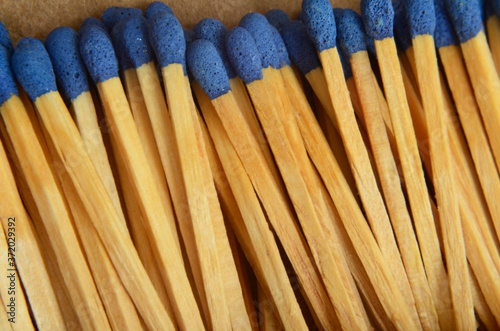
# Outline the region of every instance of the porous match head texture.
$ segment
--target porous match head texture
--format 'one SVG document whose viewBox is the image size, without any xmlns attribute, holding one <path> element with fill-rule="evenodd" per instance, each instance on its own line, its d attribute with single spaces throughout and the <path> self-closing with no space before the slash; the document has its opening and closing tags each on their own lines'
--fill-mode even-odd
<svg viewBox="0 0 500 331">
<path fill-rule="evenodd" d="M 449 16 L 453 24 L 458 37 L 461 43 L 463 43 L 475 37 L 483 28 L 480 2 L 477 0 L 447 0 L 446 3 Z"/>
<path fill-rule="evenodd" d="M 336 39 L 337 35 L 335 18 L 332 7 L 329 0 L 304 0 L 302 3 L 302 19 L 308 31 L 310 37 L 319 52 L 336 47 Z"/>
<path fill-rule="evenodd" d="M 344 9 L 339 16 L 337 23 L 338 40 L 340 48 L 342 48 L 343 52 L 350 58 L 354 54 L 358 52 L 367 50 L 367 40 L 361 16 L 351 9 Z"/>
<path fill-rule="evenodd" d="M 279 59 L 277 55 L 277 50 L 270 27 L 271 26 L 263 14 L 256 13 L 249 13 L 244 16 L 239 23 L 239 26 L 245 28 L 252 36 L 261 55 L 262 65 L 265 69 L 270 66 L 274 68 L 279 68 Z"/>
<path fill-rule="evenodd" d="M 361 0 L 361 12 L 367 35 L 377 40 L 382 40 L 388 38 L 393 37 L 394 15 L 394 11 L 393 6 L 390 0 Z"/>
<path fill-rule="evenodd" d="M 307 74 L 311 71 L 321 66 L 315 47 L 308 35 L 307 30 L 303 23 L 298 21 L 293 21 L 285 25 L 283 32 L 283 38 L 292 61 L 297 65 L 303 74 Z"/>
<path fill-rule="evenodd" d="M 246 85 L 252 82 L 263 78 L 262 71 L 262 65 L 261 56 L 252 36 L 246 29 L 239 27 L 235 27 L 228 31 L 226 39 L 226 48 L 228 56 L 233 67 L 239 76 Z"/>
<path fill-rule="evenodd" d="M 109 30 L 110 30 L 119 22 L 133 15 L 142 15 L 142 10 L 137 8 L 112 6 L 105 9 L 101 16 L 102 19 Z"/>
</svg>

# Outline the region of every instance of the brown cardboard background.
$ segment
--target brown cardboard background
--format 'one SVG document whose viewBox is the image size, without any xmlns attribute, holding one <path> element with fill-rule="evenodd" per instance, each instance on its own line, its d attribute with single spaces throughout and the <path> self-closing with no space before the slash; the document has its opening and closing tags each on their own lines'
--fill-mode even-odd
<svg viewBox="0 0 500 331">
<path fill-rule="evenodd" d="M 104 9 L 110 6 L 117 6 L 136 7 L 144 10 L 152 0 L 82 0 L 78 1 L 66 0 L 0 0 L 0 19 L 6 25 L 15 44 L 22 37 L 30 36 L 43 39 L 53 29 L 59 26 L 66 25 L 78 29 L 85 18 L 90 16 L 99 17 Z M 265 13 L 272 8 L 280 8 L 287 12 L 294 19 L 300 10 L 301 0 L 217 0 L 213 1 L 205 0 L 162 0 L 171 7 L 184 27 L 191 28 L 202 18 L 211 17 L 219 19 L 229 27 L 236 25 L 242 16 L 249 12 L 256 12 Z M 359 0 L 332 0 L 333 5 L 339 7 L 349 7 L 359 10 Z"/>
</svg>

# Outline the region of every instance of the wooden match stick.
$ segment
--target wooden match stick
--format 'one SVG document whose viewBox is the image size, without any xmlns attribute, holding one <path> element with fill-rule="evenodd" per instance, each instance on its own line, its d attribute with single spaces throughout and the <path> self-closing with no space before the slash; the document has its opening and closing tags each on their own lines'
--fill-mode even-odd
<svg viewBox="0 0 500 331">
<path fill-rule="evenodd" d="M 362 9 L 362 14 L 367 34 L 375 40 L 376 51 L 392 122 L 413 217 L 416 227 L 416 231 L 426 272 L 441 326 L 450 327 L 454 324 L 451 312 L 451 299 L 448 291 L 449 287 L 446 272 L 442 260 L 440 246 L 420 158 L 417 142 L 403 83 L 400 64 L 397 55 L 393 34 L 392 24 L 394 15 L 392 4 L 388 1 L 361 1 Z M 375 13 L 387 12 L 387 16 L 380 17 Z M 376 23 L 381 19 L 385 24 L 380 26 Z"/>
<path fill-rule="evenodd" d="M 161 10 L 150 19 L 150 40 L 162 67 L 162 74 L 164 82 L 166 95 L 179 152 L 189 209 L 191 213 L 192 223 L 204 286 L 211 318 L 211 326 L 216 329 L 227 329 L 231 327 L 231 320 L 220 272 L 221 270 L 213 226 L 214 217 L 218 218 L 222 217 L 219 206 L 211 206 L 208 200 L 208 194 L 214 190 L 213 181 L 205 182 L 205 176 L 212 177 L 211 172 L 201 166 L 201 162 L 207 162 L 199 152 L 203 152 L 204 146 L 199 147 L 196 138 L 196 132 L 190 106 L 191 91 L 188 90 L 184 74 L 184 63 L 185 41 L 182 28 L 175 17 L 167 12 Z"/>
<path fill-rule="evenodd" d="M 51 241 L 55 245 L 54 252 L 56 254 L 59 266 L 63 271 L 64 280 L 67 285 L 72 302 L 75 307 L 82 326 L 89 327 L 101 327 L 109 330 L 109 324 L 89 269 L 86 264 L 84 256 L 78 244 L 78 240 L 72 226 L 72 221 L 64 202 L 64 198 L 58 188 L 55 180 L 21 101 L 17 96 L 17 88 L 6 62 L 1 69 L 10 76 L 11 84 L 5 86 L 13 88 L 7 92 L 10 98 L 3 103 L 1 112 L 10 138 L 14 147 L 31 191 L 36 202 Z M 25 38 L 25 41 L 19 44 L 13 58 L 13 64 L 16 59 L 16 54 L 22 57 L 24 53 L 23 49 L 44 48 L 40 42 Z M 30 92 L 40 93 L 40 86 L 35 92 L 31 88 Z M 24 81 L 18 77 L 20 83 Z"/>
<path fill-rule="evenodd" d="M 500 72 L 500 19 L 497 14 L 500 13 L 500 2 L 496 0 L 492 0 L 490 1 L 485 1 L 483 10 L 485 11 L 485 23 L 488 36 L 489 45 L 493 58 L 497 72 Z"/>
<path fill-rule="evenodd" d="M 497 169 L 500 169 L 500 111 L 500 79 L 495 67 L 492 55 L 487 43 L 485 34 L 483 29 L 482 18 L 479 7 L 479 3 L 473 2 L 464 3 L 456 0 L 451 0 L 446 2 L 447 8 L 459 40 L 469 75 L 481 113 L 489 139 L 491 148 L 496 161 Z"/>
<path fill-rule="evenodd" d="M 482 292 L 481 291 L 478 283 L 473 271 L 472 271 L 469 263 L 469 267 L 471 278 L 471 283 L 475 309 L 476 313 L 481 321 L 486 327 L 489 330 L 493 330 L 498 329 L 498 325 L 493 315 L 486 302 Z"/>
</svg>

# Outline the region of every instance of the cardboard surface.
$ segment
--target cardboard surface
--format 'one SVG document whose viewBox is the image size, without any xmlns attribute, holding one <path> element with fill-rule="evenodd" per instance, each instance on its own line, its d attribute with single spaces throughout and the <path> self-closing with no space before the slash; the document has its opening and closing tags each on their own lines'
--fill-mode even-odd
<svg viewBox="0 0 500 331">
<path fill-rule="evenodd" d="M 115 6 L 136 7 L 144 10 L 152 0 L 82 0 L 78 1 L 64 0 L 0 0 L 0 18 L 10 32 L 12 38 L 15 44 L 20 38 L 27 36 L 44 39 L 49 32 L 56 27 L 66 25 L 78 30 L 80 25 L 87 16 L 100 17 L 101 13 L 109 6 Z M 265 13 L 272 8 L 280 8 L 287 12 L 292 18 L 296 18 L 300 10 L 302 0 L 217 0 L 213 1 L 205 0 L 198 1 L 194 0 L 164 0 L 172 9 L 185 28 L 192 28 L 201 18 L 212 17 L 220 20 L 226 24 L 228 28 L 236 25 L 242 16 L 249 12 L 256 12 Z M 339 7 L 348 7 L 359 10 L 359 0 L 332 0 L 333 5 Z"/>
</svg>

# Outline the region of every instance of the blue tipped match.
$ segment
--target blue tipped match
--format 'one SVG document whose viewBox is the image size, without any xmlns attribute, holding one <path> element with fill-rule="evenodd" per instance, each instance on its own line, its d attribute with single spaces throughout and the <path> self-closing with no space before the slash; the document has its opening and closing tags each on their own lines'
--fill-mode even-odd
<svg viewBox="0 0 500 331">
<path fill-rule="evenodd" d="M 262 57 L 262 65 L 265 69 L 270 66 L 274 68 L 279 68 L 279 59 L 277 55 L 277 50 L 270 27 L 271 27 L 264 15 L 257 13 L 249 13 L 244 16 L 239 23 L 239 26 L 245 28 L 252 36 Z"/>
<path fill-rule="evenodd" d="M 60 87 L 61 93 L 66 101 L 70 101 L 74 100 L 84 92 L 90 91 L 87 79 L 87 75 L 79 49 L 79 41 L 77 32 L 69 27 L 59 27 L 50 32 L 46 39 L 45 45 L 48 52 Z"/>
<path fill-rule="evenodd" d="M 151 18 L 150 22 L 149 39 L 159 62 L 162 67 L 166 67 L 171 64 L 177 63 L 183 65 L 186 75 L 185 64 L 185 57 L 186 45 L 183 28 L 175 16 L 165 11 L 160 11 Z"/>
<path fill-rule="evenodd" d="M 119 23 L 120 26 L 117 31 L 123 41 L 123 51 L 126 55 L 130 63 L 134 68 L 138 68 L 145 64 L 154 61 L 154 51 L 149 43 L 148 30 L 148 22 L 143 16 L 134 15 Z M 122 52 L 122 50 L 117 49 L 117 52 Z"/>
<path fill-rule="evenodd" d="M 12 54 L 14 50 L 11 38 L 10 37 L 9 33 L 2 21 L 0 21 L 0 45 L 6 48 L 7 51 L 11 54 Z"/>
<path fill-rule="evenodd" d="M 189 46 L 186 53 L 187 63 L 191 72 L 196 80 L 204 91 L 210 98 L 212 100 L 223 95 L 228 93 L 230 89 L 229 79 L 221 59 L 215 47 L 211 42 L 202 39 L 198 39 Z"/>
<path fill-rule="evenodd" d="M 290 18 L 288 16 L 283 10 L 279 9 L 273 9 L 269 11 L 265 14 L 265 15 L 269 23 L 279 30 L 279 32 L 282 33 L 283 29 L 286 24 L 290 22 Z"/>
<path fill-rule="evenodd" d="M 367 35 L 377 40 L 382 40 L 393 36 L 394 12 L 393 6 L 390 0 L 361 0 L 361 12 Z"/>
<path fill-rule="evenodd" d="M 436 28 L 434 32 L 434 36 L 436 47 L 439 48 L 451 45 L 459 45 L 458 39 L 455 32 L 452 24 L 446 11 L 444 0 L 434 0 L 435 11 L 436 19 Z"/>
<path fill-rule="evenodd" d="M 455 28 L 455 30 L 461 43 L 463 43 L 475 37 L 483 28 L 480 4 L 478 0 L 447 0 L 446 3 L 449 16 Z"/>
<path fill-rule="evenodd" d="M 229 77 L 231 79 L 235 78 L 237 75 L 230 63 L 226 52 L 225 45 L 225 39 L 228 31 L 222 22 L 212 18 L 204 18 L 193 28 L 198 38 L 210 41 L 214 45 L 217 50 L 226 70 Z"/>
<path fill-rule="evenodd" d="M 83 29 L 90 25 L 94 25 L 98 26 L 103 29 L 103 30 L 108 31 L 108 29 L 104 23 L 104 22 L 97 18 L 93 17 L 87 17 L 83 22 L 80 28 L 81 29 Z"/>
<path fill-rule="evenodd" d="M 11 56 L 10 52 L 4 47 L 0 45 L 0 81 L 2 82 L 0 86 L 0 107 L 14 95 L 19 96 L 18 92 L 17 85 L 15 81 L 10 62 Z"/>
<path fill-rule="evenodd" d="M 346 80 L 352 77 L 353 75 L 350 63 L 346 56 L 343 52 L 339 52 L 339 56 L 342 66 L 344 74 L 344 76 Z"/>
<path fill-rule="evenodd" d="M 228 31 L 226 39 L 226 48 L 228 56 L 233 67 L 239 76 L 246 85 L 256 80 L 260 80 L 263 78 L 262 71 L 262 65 L 261 56 L 252 35 L 245 29 L 240 27 L 235 27 Z"/>
<path fill-rule="evenodd" d="M 184 35 L 186 43 L 186 53 L 187 51 L 188 46 L 189 47 L 191 43 L 198 39 L 195 32 L 193 30 L 185 29 L 184 30 Z M 194 78 L 190 70 L 187 70 L 187 74 L 190 82 L 194 80 Z"/>
<path fill-rule="evenodd" d="M 367 40 L 361 16 L 351 9 L 345 9 L 339 16 L 337 23 L 338 38 L 339 46 L 349 59 L 354 54 L 358 52 L 367 50 Z"/>
<path fill-rule="evenodd" d="M 367 48 L 370 53 L 374 56 L 377 57 L 376 51 L 375 42 L 374 38 L 370 37 L 371 36 L 366 36 L 367 40 Z"/>
<path fill-rule="evenodd" d="M 16 47 L 12 56 L 12 68 L 17 79 L 32 101 L 45 94 L 50 92 L 57 91 L 55 76 L 49 56 L 41 41 L 33 38 L 23 38 Z"/>
<path fill-rule="evenodd" d="M 412 38 L 409 29 L 408 22 L 406 18 L 406 12 L 404 2 L 404 0 L 393 0 L 394 16 L 394 31 L 398 45 L 403 51 L 405 51 L 412 46 Z"/>
<path fill-rule="evenodd" d="M 329 0 L 304 0 L 302 3 L 303 21 L 308 30 L 309 35 L 319 52 L 336 47 L 336 36 L 337 38 L 336 24 L 332 7 Z"/>
<path fill-rule="evenodd" d="M 149 21 L 154 15 L 160 11 L 165 11 L 173 16 L 174 14 L 172 10 L 169 6 L 162 2 L 158 1 L 153 1 L 155 2 L 150 3 L 145 10 L 144 17 Z"/>
<path fill-rule="evenodd" d="M 300 23 L 304 23 L 305 22 L 304 17 L 304 12 L 301 10 L 298 15 L 297 17 L 297 21 L 302 22 Z"/>
<path fill-rule="evenodd" d="M 291 66 L 291 64 L 288 52 L 285 44 L 282 37 L 279 32 L 274 26 L 270 26 L 271 30 L 277 50 L 277 54 L 279 61 L 279 67 L 280 69 L 287 66 Z"/>
<path fill-rule="evenodd" d="M 296 64 L 304 75 L 321 66 L 315 47 L 308 35 L 306 27 L 300 21 L 293 21 L 284 26 L 283 38 L 292 61 Z"/>
<path fill-rule="evenodd" d="M 112 78 L 118 77 L 118 63 L 113 46 L 108 33 L 100 27 L 94 25 L 90 25 L 80 31 L 80 52 L 92 79 L 96 83 L 104 82 Z"/>
<path fill-rule="evenodd" d="M 344 10 L 344 8 L 341 8 L 337 7 L 339 8 L 334 8 L 333 11 L 336 24 L 337 28 L 337 29 L 338 30 L 338 20 L 339 20 L 341 15 Z M 339 31 L 336 32 L 339 33 L 337 32 Z"/>
<path fill-rule="evenodd" d="M 433 35 L 436 26 L 436 22 L 434 8 L 433 0 L 406 0 L 405 5 L 406 17 L 412 38 L 421 35 Z"/>
<path fill-rule="evenodd" d="M 111 30 L 119 22 L 133 15 L 142 15 L 142 10 L 136 8 L 126 7 L 119 7 L 113 6 L 108 8 L 102 13 L 101 17 L 108 29 Z"/>
<path fill-rule="evenodd" d="M 111 39 L 113 43 L 113 46 L 115 50 L 115 53 L 118 59 L 119 65 L 121 71 L 125 71 L 134 67 L 131 62 L 129 57 L 126 51 L 125 41 L 123 37 L 124 24 L 126 20 L 123 20 L 116 24 L 113 28 L 110 34 Z"/>
</svg>

